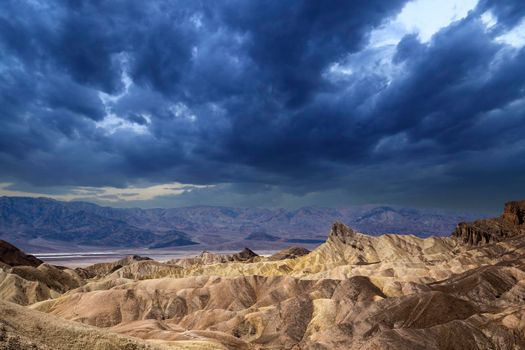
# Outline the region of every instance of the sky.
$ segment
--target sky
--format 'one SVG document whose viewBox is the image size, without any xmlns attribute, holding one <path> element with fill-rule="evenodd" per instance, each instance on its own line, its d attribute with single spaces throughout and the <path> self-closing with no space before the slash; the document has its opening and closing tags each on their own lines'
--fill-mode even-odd
<svg viewBox="0 0 525 350">
<path fill-rule="evenodd" d="M 375 203 L 497 212 L 506 200 L 525 198 L 525 10 L 524 0 L 374 0 L 338 1 L 226 0 L 210 1 L 188 0 L 108 0 L 78 1 L 6 0 L 0 2 L 0 196 L 45 196 L 63 200 L 85 200 L 111 206 L 168 207 L 203 205 L 258 207 L 344 206 Z"/>
</svg>

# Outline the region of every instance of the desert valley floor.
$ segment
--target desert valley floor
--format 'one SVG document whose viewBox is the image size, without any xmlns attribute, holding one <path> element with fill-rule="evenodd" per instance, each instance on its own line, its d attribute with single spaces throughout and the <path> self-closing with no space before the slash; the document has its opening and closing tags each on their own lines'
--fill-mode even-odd
<svg viewBox="0 0 525 350">
<path fill-rule="evenodd" d="M 24 253 L 5 241 L 0 244 L 0 349 L 295 349 L 473 349 L 525 349 L 525 201 L 507 203 L 501 217 L 459 224 L 451 237 L 418 238 L 411 235 L 368 236 L 357 232 L 341 223 L 334 223 L 325 243 L 312 251 L 297 247 L 291 247 L 270 256 L 259 256 L 249 249 L 233 254 L 203 253 L 193 258 L 174 259 L 162 262 L 139 256 L 131 256 L 112 263 L 102 263 L 75 269 L 51 265 Z"/>
</svg>

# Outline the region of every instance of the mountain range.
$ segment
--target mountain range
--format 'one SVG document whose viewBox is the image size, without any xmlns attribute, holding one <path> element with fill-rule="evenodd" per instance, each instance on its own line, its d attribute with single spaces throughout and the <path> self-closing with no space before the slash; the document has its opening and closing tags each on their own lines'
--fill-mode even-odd
<svg viewBox="0 0 525 350">
<path fill-rule="evenodd" d="M 325 241 L 323 233 L 334 221 L 340 221 L 368 234 L 403 233 L 425 237 L 431 235 L 448 235 L 454 230 L 456 223 L 475 219 L 478 215 L 434 209 L 415 209 L 392 206 L 379 206 L 369 205 L 337 208 L 306 207 L 294 210 L 259 208 L 238 208 L 203 206 L 161 209 L 119 208 L 105 207 L 85 202 L 65 202 L 46 198 L 0 197 L 0 238 L 11 242 L 28 251 L 45 251 L 113 247 L 170 248 L 177 247 L 181 249 L 236 249 L 244 247 L 275 249 L 287 246 L 291 243 L 309 245 L 317 245 Z"/>
</svg>

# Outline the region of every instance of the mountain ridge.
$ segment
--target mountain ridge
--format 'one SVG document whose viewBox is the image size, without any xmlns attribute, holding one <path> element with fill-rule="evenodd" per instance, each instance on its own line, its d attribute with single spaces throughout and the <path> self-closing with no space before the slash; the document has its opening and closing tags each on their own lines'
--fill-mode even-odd
<svg viewBox="0 0 525 350">
<path fill-rule="evenodd" d="M 368 234 L 395 233 L 413 233 L 420 236 L 439 235 L 448 235 L 459 221 L 466 221 L 479 217 L 471 214 L 458 213 L 435 209 L 415 209 L 390 206 L 374 206 L 370 205 L 342 208 L 305 207 L 294 210 L 259 208 L 240 208 L 201 206 L 161 209 L 120 208 L 104 207 L 86 202 L 64 202 L 48 198 L 0 197 L 0 237 L 16 244 L 26 250 L 33 251 L 38 247 L 44 249 L 55 246 L 74 247 L 92 246 L 97 247 L 185 248 L 198 246 L 204 249 L 237 249 L 249 244 L 254 247 L 283 248 L 289 243 L 297 243 L 313 245 L 324 240 L 323 231 L 333 222 L 340 221 Z"/>
</svg>

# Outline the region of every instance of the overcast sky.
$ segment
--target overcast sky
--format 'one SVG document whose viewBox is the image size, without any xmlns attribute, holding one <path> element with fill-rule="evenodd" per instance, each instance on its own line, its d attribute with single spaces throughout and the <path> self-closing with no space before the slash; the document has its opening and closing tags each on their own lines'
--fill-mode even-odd
<svg viewBox="0 0 525 350">
<path fill-rule="evenodd" d="M 71 1 L 9 0 L 0 1 L 0 195 L 48 196 L 63 200 L 80 199 L 115 206 L 167 207 L 193 205 L 264 206 L 276 207 L 337 206 L 370 203 L 492 211 L 500 208 L 504 200 L 525 198 L 525 3 L 521 0 L 469 0 L 243 1 L 155 1 L 129 0 Z"/>
</svg>

